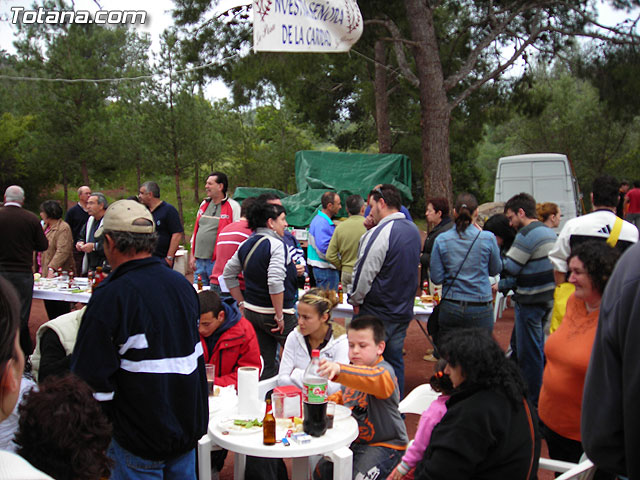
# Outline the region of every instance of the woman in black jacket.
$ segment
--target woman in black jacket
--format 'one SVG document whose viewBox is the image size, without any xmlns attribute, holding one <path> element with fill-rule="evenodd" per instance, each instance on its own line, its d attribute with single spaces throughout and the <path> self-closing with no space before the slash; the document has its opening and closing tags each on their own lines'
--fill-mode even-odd
<svg viewBox="0 0 640 480">
<path fill-rule="evenodd" d="M 540 439 L 537 428 L 538 419 L 534 411 L 525 399 L 525 386 L 515 365 L 505 357 L 504 353 L 485 329 L 465 329 L 454 331 L 444 338 L 439 351 L 448 364 L 445 369 L 456 389 L 447 402 L 447 412 L 439 424 L 433 429 L 431 439 L 423 458 L 416 468 L 415 480 L 483 480 L 494 479 L 527 480 L 536 478 Z"/>
<path fill-rule="evenodd" d="M 449 216 L 449 204 L 447 198 L 430 198 L 427 204 L 427 208 L 425 214 L 427 222 L 433 227 L 425 239 L 420 259 L 422 267 L 421 274 L 421 285 L 430 278 L 428 274 L 431 254 L 436 237 L 440 234 L 450 229 L 454 224 L 452 220 Z M 432 294 L 435 292 L 429 292 Z"/>
</svg>

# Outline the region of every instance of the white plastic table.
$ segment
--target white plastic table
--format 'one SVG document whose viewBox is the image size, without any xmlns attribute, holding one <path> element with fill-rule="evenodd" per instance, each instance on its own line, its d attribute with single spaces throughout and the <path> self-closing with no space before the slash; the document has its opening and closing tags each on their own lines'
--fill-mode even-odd
<svg viewBox="0 0 640 480">
<path fill-rule="evenodd" d="M 338 318 L 351 318 L 353 315 L 353 306 L 345 301 L 345 302 L 338 304 L 332 311 L 332 315 Z M 422 307 L 416 306 L 415 305 L 413 318 L 420 322 L 427 322 L 433 310 L 433 306 L 426 306 Z"/>
<path fill-rule="evenodd" d="M 316 455 L 323 455 L 330 458 L 334 465 L 333 480 L 351 480 L 353 456 L 349 446 L 357 438 L 359 431 L 356 420 L 350 416 L 346 418 L 334 420 L 334 427 L 330 429 L 321 437 L 312 437 L 311 443 L 300 445 L 290 439 L 290 446 L 284 446 L 281 442 L 271 446 L 264 445 L 262 431 L 249 434 L 230 433 L 223 436 L 221 428 L 217 425 L 221 417 L 217 415 L 210 415 L 209 430 L 209 436 L 213 444 L 226 449 L 234 453 L 234 480 L 244 480 L 244 475 L 247 455 L 252 456 L 271 458 L 292 458 L 292 480 L 307 480 L 309 473 L 309 457 Z M 233 415 L 235 408 L 225 412 L 225 415 Z M 278 427 L 277 435 L 282 437 L 282 430 Z"/>
<path fill-rule="evenodd" d="M 88 303 L 91 296 L 91 293 L 87 291 L 77 293 L 67 290 L 60 290 L 56 288 L 43 288 L 38 285 L 34 285 L 33 294 L 34 299 L 52 300 L 61 301 L 85 303 Z"/>
</svg>

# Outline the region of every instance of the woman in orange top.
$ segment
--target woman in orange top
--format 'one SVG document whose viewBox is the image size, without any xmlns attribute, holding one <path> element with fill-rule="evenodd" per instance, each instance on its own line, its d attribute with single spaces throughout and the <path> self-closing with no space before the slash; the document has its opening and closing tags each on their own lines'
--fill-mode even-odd
<svg viewBox="0 0 640 480">
<path fill-rule="evenodd" d="M 544 371 L 538 409 L 542 424 L 542 433 L 547 442 L 550 458 L 578 463 L 583 451 L 581 444 L 580 423 L 583 387 L 593 345 L 598 319 L 600 303 L 605 286 L 611 275 L 619 254 L 604 242 L 590 241 L 576 246 L 569 257 L 569 282 L 575 285 L 575 292 L 569 297 L 566 313 L 560 326 L 548 339 L 545 346 L 546 364 Z"/>
</svg>

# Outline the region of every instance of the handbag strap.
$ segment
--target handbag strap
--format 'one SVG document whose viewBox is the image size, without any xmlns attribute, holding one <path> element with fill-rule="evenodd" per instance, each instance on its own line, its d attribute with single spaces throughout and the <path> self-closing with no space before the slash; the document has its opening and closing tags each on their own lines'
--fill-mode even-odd
<svg viewBox="0 0 640 480">
<path fill-rule="evenodd" d="M 535 437 L 532 418 L 529 406 L 525 398 L 523 396 L 523 401 L 525 409 L 527 416 L 531 438 L 532 443 L 531 446 L 531 458 L 526 480 L 529 480 L 531 473 L 533 465 L 535 454 Z"/>
<path fill-rule="evenodd" d="M 446 292 L 443 293 L 442 300 L 444 300 L 447 294 L 453 285 L 463 266 L 473 246 L 481 233 L 481 231 L 478 232 L 478 233 L 471 244 L 462 262 L 451 283 L 448 287 L 446 291 Z"/>
<path fill-rule="evenodd" d="M 267 236 L 263 235 L 253 246 L 249 252 L 243 263 L 243 270 L 246 270 L 248 262 L 254 253 L 257 248 L 263 241 L 267 239 Z"/>
</svg>

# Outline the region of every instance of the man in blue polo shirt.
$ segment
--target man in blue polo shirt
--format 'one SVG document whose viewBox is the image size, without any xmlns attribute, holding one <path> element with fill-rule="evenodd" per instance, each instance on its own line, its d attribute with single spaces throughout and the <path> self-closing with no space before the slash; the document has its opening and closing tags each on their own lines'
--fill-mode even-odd
<svg viewBox="0 0 640 480">
<path fill-rule="evenodd" d="M 147 181 L 140 188 L 138 197 L 141 203 L 145 205 L 152 213 L 158 236 L 158 243 L 153 255 L 160 258 L 163 258 L 169 267 L 173 267 L 176 252 L 179 246 L 183 233 L 183 228 L 177 210 L 170 204 L 164 201 L 160 200 L 160 190 L 157 182 Z"/>
<path fill-rule="evenodd" d="M 313 267 L 313 275 L 317 286 L 326 289 L 338 290 L 339 276 L 336 267 L 326 259 L 326 254 L 330 241 L 335 229 L 335 225 L 331 218 L 336 215 L 341 208 L 341 200 L 338 194 L 329 191 L 323 194 L 321 200 L 321 209 L 314 218 L 311 223 L 309 228 L 308 251 L 308 264 Z"/>
</svg>

